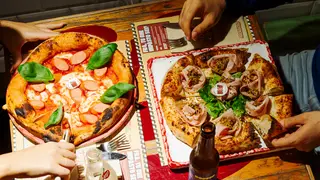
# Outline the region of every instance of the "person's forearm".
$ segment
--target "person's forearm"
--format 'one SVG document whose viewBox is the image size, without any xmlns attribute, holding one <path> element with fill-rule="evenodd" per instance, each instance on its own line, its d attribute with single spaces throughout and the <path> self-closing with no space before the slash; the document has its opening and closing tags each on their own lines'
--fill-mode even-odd
<svg viewBox="0 0 320 180">
<path fill-rule="evenodd" d="M 17 152 L 12 152 L 14 153 L 9 153 L 1 155 L 0 156 L 0 179 L 12 179 L 12 178 L 21 176 L 23 173 L 24 175 L 23 168 L 19 167 L 19 161 L 17 158 Z"/>
</svg>

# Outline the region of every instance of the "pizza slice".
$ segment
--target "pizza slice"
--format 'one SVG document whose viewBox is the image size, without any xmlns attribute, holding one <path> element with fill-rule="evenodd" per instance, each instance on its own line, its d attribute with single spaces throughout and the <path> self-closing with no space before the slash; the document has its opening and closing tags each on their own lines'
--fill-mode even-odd
<svg viewBox="0 0 320 180">
<path fill-rule="evenodd" d="M 220 154 L 228 154 L 245 151 L 260 147 L 260 140 L 255 131 L 253 126 L 250 122 L 244 121 L 239 117 L 235 115 L 232 109 L 228 109 L 228 110 L 224 112 L 221 116 L 211 121 L 216 125 L 215 146 L 219 153 Z"/>
<path fill-rule="evenodd" d="M 214 73 L 221 75 L 225 72 L 233 73 L 240 72 L 245 70 L 245 65 L 248 61 L 249 56 L 250 58 L 250 53 L 247 52 L 247 49 L 220 49 L 216 50 L 211 50 L 200 54 L 196 56 L 195 57 L 195 65 L 196 65 L 201 68 L 211 68 Z"/>
<path fill-rule="evenodd" d="M 256 99 L 262 95 L 268 95 L 273 96 L 278 95 L 283 93 L 284 89 L 282 82 L 277 72 L 276 68 L 273 64 L 268 61 L 264 59 L 259 55 L 255 54 L 253 59 L 250 63 L 247 69 L 243 74 L 241 78 L 242 83 L 243 83 L 242 87 L 240 88 L 240 92 L 244 95 L 252 99 Z"/>
<path fill-rule="evenodd" d="M 172 97 L 176 99 L 192 96 L 199 96 L 198 92 L 204 85 L 206 81 L 206 77 L 204 72 L 198 67 L 194 65 L 194 57 L 192 54 L 190 55 L 185 56 L 177 61 L 174 65 L 167 73 L 165 77 L 161 91 L 161 97 L 168 96 Z"/>
<path fill-rule="evenodd" d="M 289 94 L 282 94 L 284 95 L 274 96 L 275 97 L 269 96 L 262 96 L 254 101 L 248 101 L 246 104 L 246 111 L 249 116 L 245 116 L 245 121 L 253 123 L 255 127 L 264 140 L 268 141 L 280 135 L 285 132 L 281 125 L 279 121 L 285 118 L 292 117 L 292 105 L 293 95 Z"/>
<path fill-rule="evenodd" d="M 246 122 L 251 122 L 254 126 L 263 139 L 267 144 L 270 144 L 270 141 L 274 138 L 280 135 L 285 132 L 282 127 L 280 123 L 269 115 L 267 114 L 266 114 L 259 117 L 255 117 L 245 116 L 244 118 Z"/>
<path fill-rule="evenodd" d="M 191 97 L 183 99 L 176 101 L 173 97 L 165 96 L 160 100 L 160 104 L 162 108 L 162 111 L 165 117 L 166 123 L 172 132 L 178 139 L 191 147 L 193 147 L 194 144 L 200 131 L 200 127 L 207 119 L 207 109 L 205 108 L 203 100 L 199 97 Z"/>
</svg>

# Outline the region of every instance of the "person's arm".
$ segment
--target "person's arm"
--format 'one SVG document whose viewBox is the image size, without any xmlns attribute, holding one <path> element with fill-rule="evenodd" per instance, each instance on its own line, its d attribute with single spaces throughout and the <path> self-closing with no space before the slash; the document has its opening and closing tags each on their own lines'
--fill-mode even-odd
<svg viewBox="0 0 320 180">
<path fill-rule="evenodd" d="M 292 1 L 293 0 L 186 0 L 182 9 L 179 20 L 179 24 L 181 28 L 184 32 L 188 40 L 192 39 L 196 40 L 200 34 L 202 34 L 209 29 L 215 25 L 219 20 L 225 10 L 230 14 L 242 15 L 252 13 L 257 10 L 261 9 L 265 9 L 273 7 Z M 195 27 L 191 27 L 191 21 L 196 17 L 202 17 L 202 22 Z"/>
<path fill-rule="evenodd" d="M 65 176 L 69 175 L 70 171 L 75 165 L 75 161 L 76 156 L 74 152 L 75 148 L 73 144 L 64 142 L 55 143 L 51 142 L 39 145 L 38 145 L 19 151 L 2 155 L 0 157 L 0 179 L 8 179 L 20 177 L 20 178 L 29 177 L 37 177 L 45 175 Z"/>
<path fill-rule="evenodd" d="M 65 25 L 63 24 L 65 23 L 51 24 L 47 24 L 33 25 L 24 23 L 2 20 L 0 20 L 0 43 L 1 41 L 5 47 L 12 53 L 14 62 L 13 66 L 11 70 L 15 70 L 22 61 L 21 50 L 22 46 L 27 42 L 34 42 L 40 40 L 44 40 L 55 36 L 59 34 L 60 33 L 52 31 L 52 29 L 60 28 Z"/>
</svg>

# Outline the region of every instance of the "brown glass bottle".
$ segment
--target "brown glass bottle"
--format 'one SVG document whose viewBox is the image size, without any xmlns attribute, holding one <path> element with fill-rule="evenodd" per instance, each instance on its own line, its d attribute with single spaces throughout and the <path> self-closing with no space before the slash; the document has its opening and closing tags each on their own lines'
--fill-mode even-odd
<svg viewBox="0 0 320 180">
<path fill-rule="evenodd" d="M 189 171 L 189 180 L 213 180 L 217 179 L 217 173 L 219 162 L 219 154 L 217 150 L 215 148 L 215 143 L 214 139 L 215 135 L 215 126 L 214 124 L 210 122 L 205 122 L 201 127 L 201 131 L 199 139 L 197 144 L 190 154 Z"/>
</svg>

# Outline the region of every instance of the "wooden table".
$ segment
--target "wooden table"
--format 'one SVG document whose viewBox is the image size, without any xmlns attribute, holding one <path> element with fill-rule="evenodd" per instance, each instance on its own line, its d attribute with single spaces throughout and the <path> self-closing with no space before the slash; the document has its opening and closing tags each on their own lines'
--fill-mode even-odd
<svg viewBox="0 0 320 180">
<path fill-rule="evenodd" d="M 133 40 L 130 23 L 140 21 L 161 17 L 170 14 L 176 14 L 181 10 L 184 0 L 170 0 L 168 1 L 159 1 L 139 4 L 117 8 L 93 12 L 70 16 L 33 22 L 35 24 L 55 22 L 64 22 L 68 24 L 62 30 L 78 26 L 91 25 L 101 25 L 109 27 L 113 29 L 117 32 L 117 40 Z M 310 166 L 304 164 L 300 159 L 307 159 L 305 155 L 295 151 L 288 151 L 256 157 L 236 160 L 221 163 L 219 177 L 229 179 L 314 179 Z M 159 159 L 157 153 L 155 140 L 149 139 L 145 139 L 146 141 L 147 152 L 151 177 L 151 179 L 187 179 L 187 170 L 177 171 L 172 171 L 167 167 L 160 167 Z M 141 77 L 139 74 L 138 78 L 141 88 L 139 101 L 141 102 L 145 101 L 145 97 Z"/>
</svg>

